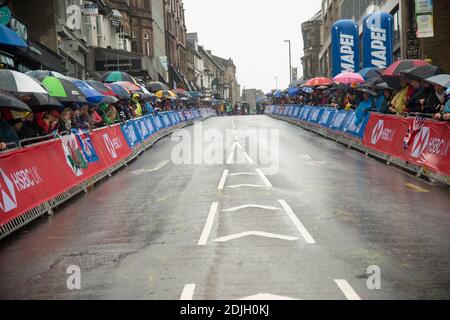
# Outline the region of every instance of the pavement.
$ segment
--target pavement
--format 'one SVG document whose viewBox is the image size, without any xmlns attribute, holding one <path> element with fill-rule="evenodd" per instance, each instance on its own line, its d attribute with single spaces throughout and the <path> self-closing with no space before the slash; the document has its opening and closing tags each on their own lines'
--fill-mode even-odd
<svg viewBox="0 0 450 320">
<path fill-rule="evenodd" d="M 53 216 L 43 216 L 0 242 L 0 299 L 134 299 L 167 300 L 310 299 L 314 300 L 377 299 L 450 299 L 450 193 L 448 187 L 430 184 L 407 173 L 285 122 L 261 115 L 257 116 L 211 118 L 202 124 L 209 142 L 202 145 L 198 125 L 177 131 L 185 136 L 183 145 L 169 137 L 162 139 L 130 165 L 59 208 Z M 69 289 L 74 265 L 80 271 L 80 289 Z M 202 160 L 202 151 L 215 156 L 217 164 L 211 164 L 211 157 Z M 260 139 L 245 138 L 255 132 Z"/>
</svg>

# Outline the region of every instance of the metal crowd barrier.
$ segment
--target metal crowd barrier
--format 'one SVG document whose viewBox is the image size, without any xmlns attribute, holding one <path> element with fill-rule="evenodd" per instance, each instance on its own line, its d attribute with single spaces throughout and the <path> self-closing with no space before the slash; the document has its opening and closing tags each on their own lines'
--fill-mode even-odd
<svg viewBox="0 0 450 320">
<path fill-rule="evenodd" d="M 363 153 L 367 156 L 371 156 L 386 163 L 388 165 L 392 164 L 405 170 L 413 173 L 418 177 L 426 177 L 433 182 L 440 182 L 450 187 L 450 177 L 442 174 L 433 170 L 404 160 L 375 150 L 367 147 L 358 139 L 332 130 L 319 125 L 306 122 L 299 119 L 288 117 L 290 116 L 271 114 L 266 114 L 271 117 L 298 125 L 304 129 L 344 145 L 349 148 L 354 149 Z"/>
<path fill-rule="evenodd" d="M 139 155 L 146 151 L 158 141 L 179 129 L 194 124 L 194 122 L 199 120 L 198 118 L 181 122 L 169 128 L 164 128 L 157 132 L 151 137 L 133 150 L 132 154 L 126 158 L 96 175 L 74 187 L 58 195 L 46 202 L 37 206 L 5 224 L 0 226 L 0 239 L 1 239 L 46 213 L 50 216 L 54 214 L 54 209 L 76 196 L 82 192 L 87 192 L 88 188 L 107 177 L 112 177 L 112 174 L 123 167 L 127 167 L 129 163 L 139 157 Z M 209 116 L 203 117 L 202 120 L 206 120 L 212 116 L 210 114 Z"/>
</svg>

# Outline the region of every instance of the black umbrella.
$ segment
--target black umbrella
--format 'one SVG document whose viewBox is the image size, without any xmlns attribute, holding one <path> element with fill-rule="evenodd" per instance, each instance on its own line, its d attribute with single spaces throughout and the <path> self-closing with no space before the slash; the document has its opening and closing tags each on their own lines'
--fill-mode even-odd
<svg viewBox="0 0 450 320">
<path fill-rule="evenodd" d="M 379 96 L 377 95 L 379 94 L 374 91 L 367 88 L 359 87 L 361 88 L 357 88 L 356 90 L 364 93 L 368 93 L 370 95 L 375 96 Z"/>
<path fill-rule="evenodd" d="M 55 110 L 63 109 L 65 107 L 58 101 L 52 97 L 47 94 L 35 93 L 27 93 L 13 92 L 12 94 L 20 100 L 28 105 L 35 112 L 41 112 Z"/>
<path fill-rule="evenodd" d="M 169 90 L 169 87 L 165 84 L 161 82 L 150 82 L 147 84 L 147 88 L 152 92 L 155 93 L 159 91 L 165 90 Z"/>
<path fill-rule="evenodd" d="M 440 85 L 446 88 L 449 88 L 450 86 L 450 75 L 446 74 L 440 74 L 426 79 L 425 81 L 435 84 Z"/>
<path fill-rule="evenodd" d="M 433 76 L 443 74 L 443 72 L 439 67 L 431 65 L 424 65 L 422 66 L 414 67 L 401 72 L 409 77 L 416 78 L 421 80 L 432 77 Z"/>
<path fill-rule="evenodd" d="M 0 92 L 0 107 L 6 108 L 12 110 L 22 112 L 30 112 L 32 111 L 28 105 L 15 97 L 15 96 L 9 93 L 5 92 Z"/>
</svg>

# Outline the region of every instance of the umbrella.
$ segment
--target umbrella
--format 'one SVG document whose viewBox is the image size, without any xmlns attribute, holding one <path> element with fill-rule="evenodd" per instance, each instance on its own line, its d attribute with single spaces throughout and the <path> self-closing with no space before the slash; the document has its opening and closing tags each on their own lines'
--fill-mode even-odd
<svg viewBox="0 0 450 320">
<path fill-rule="evenodd" d="M 9 28 L 2 24 L 0 24 L 0 44 L 16 47 L 27 48 L 28 46 L 26 42 L 15 32 Z"/>
<path fill-rule="evenodd" d="M 435 84 L 440 85 L 446 88 L 449 88 L 450 86 L 450 75 L 446 74 L 440 74 L 442 75 L 437 75 L 426 79 L 425 81 Z"/>
<path fill-rule="evenodd" d="M 289 96 L 296 96 L 300 91 L 301 90 L 297 87 L 290 87 L 289 89 L 288 87 L 288 92 L 287 92 Z"/>
<path fill-rule="evenodd" d="M 25 74 L 38 80 L 42 80 L 46 78 L 47 77 L 52 76 L 60 78 L 64 78 L 65 76 L 60 73 L 54 71 L 44 70 L 35 70 L 27 72 Z"/>
<path fill-rule="evenodd" d="M 365 81 L 363 77 L 359 74 L 357 73 L 347 72 L 343 72 L 332 79 L 337 83 L 348 84 L 350 84 L 348 85 L 355 83 L 364 83 Z"/>
<path fill-rule="evenodd" d="M 104 96 L 104 98 L 103 102 L 107 103 L 108 104 L 113 104 L 118 102 L 120 100 L 117 97 L 108 95 L 106 96 Z"/>
<path fill-rule="evenodd" d="M 412 59 L 407 59 L 405 60 L 401 60 L 394 63 L 385 70 L 382 74 L 383 77 L 388 76 L 400 76 L 400 73 L 408 69 L 419 66 L 426 65 L 428 63 L 422 60 Z"/>
<path fill-rule="evenodd" d="M 161 82 L 149 82 L 147 85 L 150 91 L 154 93 L 163 90 L 169 90 L 169 87 L 165 84 Z"/>
<path fill-rule="evenodd" d="M 309 87 L 303 87 L 302 90 L 303 92 L 308 93 L 312 93 L 313 91 L 313 89 Z"/>
<path fill-rule="evenodd" d="M 275 98 L 279 98 L 283 96 L 283 92 L 281 90 L 277 90 L 273 95 Z"/>
<path fill-rule="evenodd" d="M 121 100 L 129 100 L 131 99 L 130 95 L 130 92 L 125 89 L 121 86 L 117 84 L 113 83 L 109 83 L 105 85 L 112 90 L 117 97 L 118 98 Z"/>
<path fill-rule="evenodd" d="M 375 96 L 379 96 L 377 95 L 379 94 L 374 91 L 367 88 L 361 87 L 357 88 L 356 90 L 364 93 L 368 93 L 370 95 Z"/>
<path fill-rule="evenodd" d="M 54 77 L 50 76 L 42 80 L 42 84 L 47 90 L 50 95 L 58 100 L 63 103 L 88 103 L 84 96 L 80 89 L 79 89 L 73 84 L 68 80 Z"/>
<path fill-rule="evenodd" d="M 421 80 L 432 77 L 433 76 L 443 74 L 443 72 L 439 67 L 427 64 L 422 66 L 416 67 L 411 68 L 404 71 L 402 73 L 407 75 L 409 77 L 417 78 Z"/>
<path fill-rule="evenodd" d="M 51 110 L 57 108 L 62 108 L 61 104 L 49 95 L 49 94 L 39 81 L 31 77 L 16 71 L 10 70 L 0 70 L 0 88 L 5 91 L 9 92 L 15 96 L 21 101 L 26 103 L 37 111 L 41 111 L 47 108 Z"/>
<path fill-rule="evenodd" d="M 111 83 L 121 81 L 125 81 L 130 82 L 135 84 L 139 84 L 138 83 L 130 74 L 124 72 L 116 71 L 109 71 L 111 72 L 106 72 L 102 77 L 102 81 L 106 83 Z"/>
<path fill-rule="evenodd" d="M 156 96 L 161 99 L 166 98 L 176 98 L 177 96 L 173 91 L 169 90 L 161 90 L 156 93 Z"/>
<path fill-rule="evenodd" d="M 103 102 L 105 98 L 105 95 L 104 95 L 99 92 L 86 82 L 78 79 L 73 79 L 71 82 L 83 93 L 89 103 L 96 104 Z"/>
<path fill-rule="evenodd" d="M 310 87 L 320 86 L 325 85 L 331 85 L 332 83 L 332 82 L 329 78 L 321 77 L 317 77 L 310 80 L 303 84 L 303 86 Z"/>
<path fill-rule="evenodd" d="M 127 81 L 116 81 L 118 82 L 114 82 L 114 84 L 121 86 L 121 87 L 130 92 L 143 92 L 142 88 L 137 84 L 132 83 Z"/>
<path fill-rule="evenodd" d="M 17 98 L 13 95 L 9 93 L 0 91 L 0 107 L 6 108 L 12 110 L 22 112 L 30 112 L 32 111 L 28 105 Z"/>
<path fill-rule="evenodd" d="M 368 67 L 370 68 L 365 68 L 359 71 L 358 74 L 360 74 L 366 81 L 380 76 L 382 72 L 382 70 L 374 67 Z"/>
<path fill-rule="evenodd" d="M 193 99 L 192 96 L 189 95 L 185 90 L 181 89 L 176 89 L 175 92 L 179 99 L 180 97 L 180 99 L 184 98 L 188 100 L 192 100 Z M 185 99 L 184 101 L 186 101 Z"/>
<path fill-rule="evenodd" d="M 87 83 L 93 88 L 100 93 L 105 96 L 110 96 L 117 97 L 118 95 L 106 85 L 105 84 L 98 81 L 93 80 L 89 80 L 85 82 Z"/>
</svg>

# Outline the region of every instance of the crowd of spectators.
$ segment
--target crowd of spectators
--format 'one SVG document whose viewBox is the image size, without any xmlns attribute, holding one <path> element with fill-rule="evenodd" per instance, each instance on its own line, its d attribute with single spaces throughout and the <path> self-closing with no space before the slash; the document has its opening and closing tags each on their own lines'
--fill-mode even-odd
<svg viewBox="0 0 450 320">
<path fill-rule="evenodd" d="M 390 87 L 385 83 L 379 86 L 367 87 L 363 85 L 359 86 L 351 86 L 335 85 L 328 87 L 319 87 L 308 93 L 301 92 L 296 96 L 286 96 L 272 99 L 272 103 L 284 105 L 285 104 L 315 105 L 320 106 L 331 106 L 341 110 L 356 110 L 360 107 L 367 111 L 377 112 L 386 114 L 409 115 L 418 115 L 441 121 L 450 121 L 450 90 L 438 85 L 433 85 L 426 82 L 413 79 L 407 79 L 405 78 L 400 80 L 401 89 L 396 90 Z"/>
<path fill-rule="evenodd" d="M 76 129 L 91 130 L 105 126 L 109 126 L 118 123 L 124 123 L 131 119 L 140 117 L 144 115 L 168 111 L 175 111 L 189 109 L 197 104 L 192 101 L 181 101 L 173 99 L 141 100 L 139 94 L 133 94 L 130 100 L 120 100 L 115 103 L 101 103 L 96 105 L 90 104 L 67 104 L 63 110 L 50 110 L 38 112 L 28 112 L 22 113 L 11 111 L 5 107 L 0 106 L 0 151 L 12 148 L 18 147 L 21 140 L 23 145 L 34 143 L 71 132 L 72 129 Z"/>
</svg>

